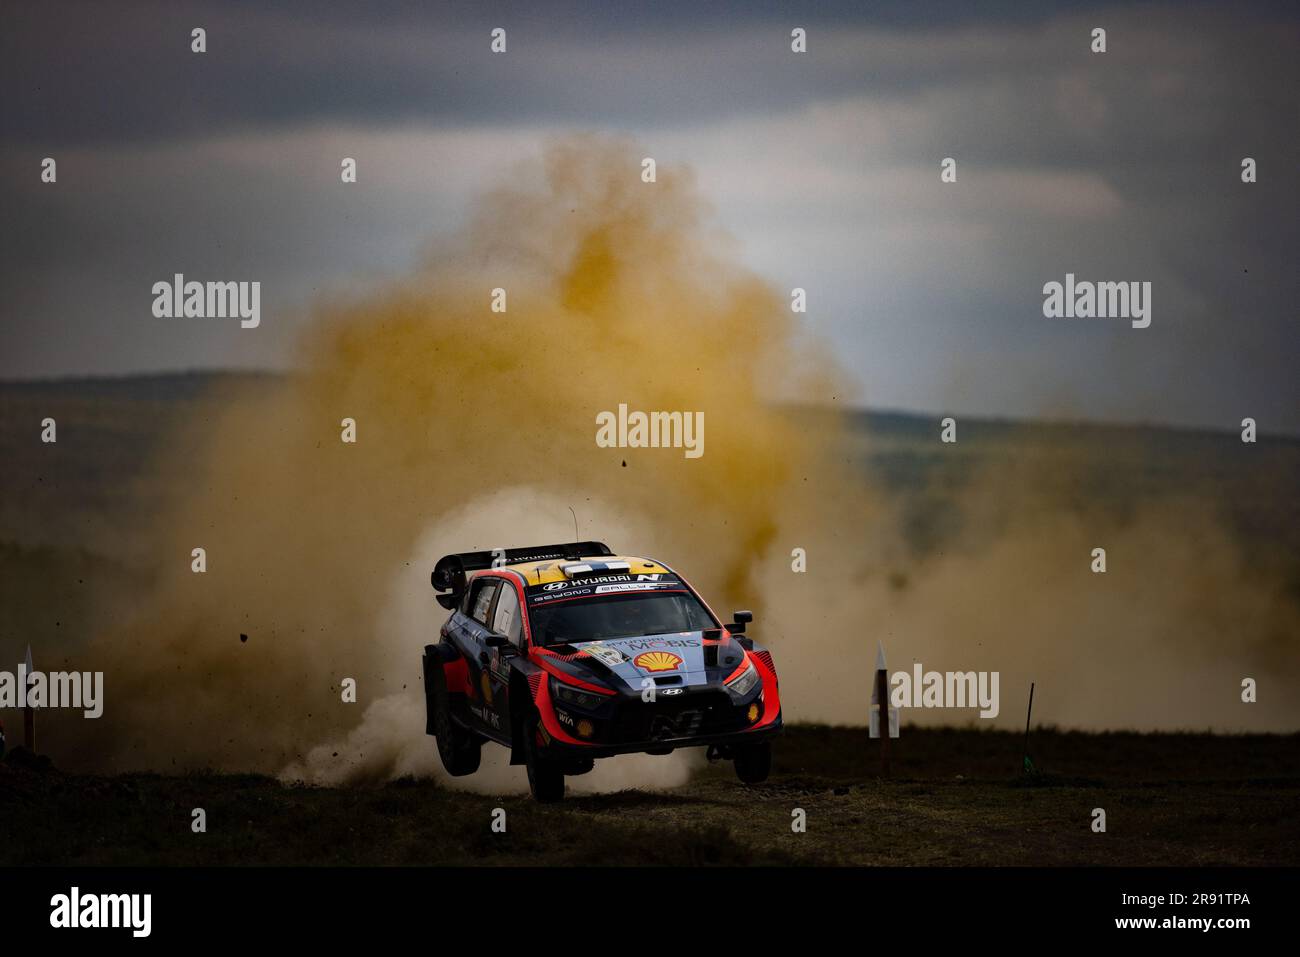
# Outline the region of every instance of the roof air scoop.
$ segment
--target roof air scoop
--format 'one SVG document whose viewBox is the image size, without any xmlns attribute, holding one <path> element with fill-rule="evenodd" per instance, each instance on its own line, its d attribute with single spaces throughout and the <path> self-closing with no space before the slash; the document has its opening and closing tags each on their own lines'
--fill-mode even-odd
<svg viewBox="0 0 1300 957">
<path fill-rule="evenodd" d="M 568 579 L 575 580 L 614 573 L 628 573 L 630 569 L 630 563 L 626 561 L 589 561 L 580 563 L 568 563 L 561 565 L 561 570 Z"/>
</svg>

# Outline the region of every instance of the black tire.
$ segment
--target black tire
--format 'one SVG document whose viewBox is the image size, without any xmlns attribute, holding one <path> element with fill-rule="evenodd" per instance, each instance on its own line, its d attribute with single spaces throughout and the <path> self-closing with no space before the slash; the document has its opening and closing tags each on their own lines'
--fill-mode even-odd
<svg viewBox="0 0 1300 957">
<path fill-rule="evenodd" d="M 561 765 L 554 761 L 542 757 L 538 752 L 537 739 L 538 719 L 535 714 L 524 722 L 524 746 L 526 770 L 532 796 L 539 803 L 556 803 L 563 799 L 565 792 L 564 774 Z"/>
<path fill-rule="evenodd" d="M 771 765 L 771 743 L 766 741 L 741 746 L 736 749 L 734 763 L 736 773 L 740 781 L 747 784 L 758 784 L 764 782 L 769 776 Z"/>
<path fill-rule="evenodd" d="M 460 725 L 452 718 L 448 693 L 440 669 L 434 697 L 434 726 L 439 756 L 447 772 L 454 777 L 465 776 L 476 772 L 480 766 L 482 738 Z"/>
</svg>

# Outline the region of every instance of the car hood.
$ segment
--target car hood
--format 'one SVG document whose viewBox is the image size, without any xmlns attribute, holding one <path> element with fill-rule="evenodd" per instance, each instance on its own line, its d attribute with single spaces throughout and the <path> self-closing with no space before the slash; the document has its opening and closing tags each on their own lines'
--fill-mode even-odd
<svg viewBox="0 0 1300 957">
<path fill-rule="evenodd" d="M 744 660 L 744 652 L 739 643 L 726 636 L 716 639 L 706 639 L 704 631 L 687 632 L 570 643 L 573 652 L 586 652 L 567 661 L 606 684 L 632 691 L 641 691 L 645 678 L 652 678 L 657 686 L 696 686 L 721 681 L 734 672 Z"/>
</svg>

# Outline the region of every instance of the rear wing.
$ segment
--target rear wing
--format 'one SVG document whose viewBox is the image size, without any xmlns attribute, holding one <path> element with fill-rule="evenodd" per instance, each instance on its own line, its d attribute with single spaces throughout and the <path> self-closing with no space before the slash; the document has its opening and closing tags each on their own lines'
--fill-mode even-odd
<svg viewBox="0 0 1300 957">
<path fill-rule="evenodd" d="M 522 562 L 555 559 L 577 560 L 584 557 L 614 555 L 604 542 L 587 541 L 570 543 L 452 554 L 442 557 L 436 564 L 431 576 L 432 587 L 439 592 L 437 599 L 443 608 L 454 609 L 460 602 L 464 593 L 468 572 Z"/>
</svg>

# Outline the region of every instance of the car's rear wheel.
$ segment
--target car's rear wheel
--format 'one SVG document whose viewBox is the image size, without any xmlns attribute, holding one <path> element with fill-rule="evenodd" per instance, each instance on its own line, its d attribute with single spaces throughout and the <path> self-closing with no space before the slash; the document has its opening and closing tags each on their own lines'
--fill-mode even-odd
<svg viewBox="0 0 1300 957">
<path fill-rule="evenodd" d="M 440 759 L 450 776 L 465 776 L 476 772 L 480 765 L 482 739 L 472 731 L 462 726 L 453 719 L 450 708 L 450 699 L 440 669 L 435 689 L 434 716 L 434 728 Z"/>
<path fill-rule="evenodd" d="M 565 791 L 564 775 L 561 764 L 546 758 L 539 753 L 538 736 L 538 717 L 534 714 L 525 724 L 525 738 L 524 745 L 526 770 L 532 796 L 540 803 L 554 803 L 563 799 Z"/>
<path fill-rule="evenodd" d="M 771 743 L 765 741 L 738 746 L 735 750 L 734 764 L 736 773 L 740 781 L 747 784 L 756 784 L 764 782 L 769 776 L 771 765 Z"/>
</svg>

